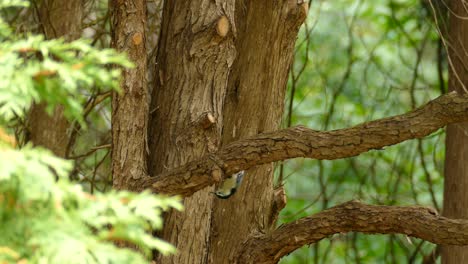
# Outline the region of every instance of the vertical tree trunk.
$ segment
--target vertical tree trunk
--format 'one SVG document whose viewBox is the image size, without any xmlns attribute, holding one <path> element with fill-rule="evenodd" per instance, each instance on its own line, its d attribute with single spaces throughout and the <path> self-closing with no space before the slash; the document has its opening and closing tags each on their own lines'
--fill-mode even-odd
<svg viewBox="0 0 468 264">
<path fill-rule="evenodd" d="M 156 82 L 152 96 L 149 139 L 150 149 L 149 166 L 150 174 L 154 175 L 196 159 L 219 148 L 219 144 L 278 128 L 283 110 L 284 94 L 289 66 L 298 29 L 306 14 L 306 4 L 298 5 L 296 1 L 230 1 L 166 1 L 163 13 L 163 22 L 156 64 Z M 185 212 L 172 212 L 167 215 L 161 236 L 177 246 L 179 254 L 168 257 L 159 257 L 157 263 L 229 263 L 247 236 L 253 232 L 267 232 L 272 225 L 277 211 L 273 210 L 273 166 L 267 165 L 249 171 L 240 192 L 228 200 L 218 200 L 212 193 L 214 187 L 208 187 L 185 199 Z M 257 175 L 249 179 L 249 174 Z"/>
<path fill-rule="evenodd" d="M 135 64 L 135 68 L 131 69 L 125 69 L 122 74 L 121 93 L 113 92 L 112 111 L 112 162 L 113 184 L 116 189 L 130 189 L 128 183 L 132 180 L 146 175 L 147 169 L 147 153 L 148 94 L 146 76 L 147 55 L 145 45 L 146 0 L 113 0 L 109 2 L 112 16 L 112 46 L 119 51 L 125 51 L 131 61 Z"/>
<path fill-rule="evenodd" d="M 238 55 L 229 77 L 229 87 L 224 109 L 224 125 L 222 139 L 222 144 L 226 144 L 235 140 L 278 129 L 283 115 L 285 95 L 288 74 L 298 30 L 307 13 L 307 4 L 297 5 L 297 1 L 240 1 L 239 8 L 236 9 L 236 20 L 238 28 L 238 37 L 235 42 Z M 211 238 L 209 263 L 232 263 L 241 244 L 245 238 L 254 233 L 268 233 L 275 223 L 280 210 L 285 206 L 274 202 L 283 201 L 284 197 L 275 200 L 273 185 L 273 164 L 255 167 L 247 171 L 240 189 L 231 199 L 225 200 L 216 199 L 213 212 L 212 231 L 215 235 Z"/>
<path fill-rule="evenodd" d="M 82 28 L 82 24 L 81 22 L 83 14 L 83 0 L 72 0 L 68 1 L 54 0 L 39 0 L 39 18 L 43 28 L 46 38 L 50 39 L 62 37 L 66 40 L 69 41 L 75 40 L 81 36 Z"/>
<path fill-rule="evenodd" d="M 51 115 L 46 113 L 44 104 L 34 104 L 31 108 L 31 110 L 28 116 L 28 124 L 29 138 L 33 143 L 35 145 L 42 146 L 51 150 L 56 155 L 60 157 L 66 157 L 66 148 L 68 144 L 68 139 L 69 139 L 67 131 L 69 127 L 69 122 L 63 117 L 63 107 L 59 106 L 56 107 Z"/>
<path fill-rule="evenodd" d="M 200 1 L 166 1 L 163 11 L 163 19 L 158 54 L 156 60 L 156 78 L 152 99 L 151 108 L 150 152 L 149 167 L 151 174 L 156 174 L 198 158 L 205 154 L 216 151 L 219 145 L 223 119 L 222 109 L 227 87 L 227 79 L 235 57 L 235 51 L 233 43 L 234 30 L 232 26 L 234 6 L 232 2 L 198 0 Z M 210 227 L 214 195 L 212 186 L 198 192 L 184 201 L 185 208 L 184 212 L 172 212 L 167 214 L 161 236 L 176 246 L 179 252 L 176 256 L 160 257 L 157 263 L 206 263 L 209 249 Z"/>
<path fill-rule="evenodd" d="M 468 122 L 450 125 L 447 127 L 446 150 L 445 175 L 444 198 L 443 215 L 450 218 L 456 219 L 463 218 L 468 219 Z M 461 93 L 465 93 L 465 89 L 462 85 L 468 85 L 468 70 L 465 65 L 468 60 L 468 55 L 466 51 L 468 48 L 468 20 L 462 19 L 468 15 L 464 1 L 456 0 L 451 0 L 451 9 L 457 16 L 451 13 L 450 14 L 449 38 L 447 40 L 449 43 L 449 55 L 452 66 L 449 72 L 449 91 L 455 90 Z M 468 263 L 468 246 L 461 247 L 457 246 L 444 246 L 442 249 L 442 263 L 452 264 Z"/>
<path fill-rule="evenodd" d="M 68 41 L 74 40 L 80 37 L 81 33 L 83 4 L 82 0 L 72 0 L 68 1 L 52 0 L 43 0 L 39 2 L 38 13 L 46 39 L 51 39 L 61 37 Z M 58 106 L 51 115 L 45 113 L 45 104 L 38 104 L 32 106 L 29 117 L 29 139 L 36 145 L 43 146 L 50 149 L 58 156 L 65 157 L 69 138 L 68 135 L 69 122 L 63 117 L 63 108 Z"/>
</svg>

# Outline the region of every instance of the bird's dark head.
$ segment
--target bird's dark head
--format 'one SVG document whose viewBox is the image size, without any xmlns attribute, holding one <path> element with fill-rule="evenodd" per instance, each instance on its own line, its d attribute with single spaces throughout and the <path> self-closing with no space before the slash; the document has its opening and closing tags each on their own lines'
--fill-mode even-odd
<svg viewBox="0 0 468 264">
<path fill-rule="evenodd" d="M 244 175 L 244 171 L 240 171 L 232 175 L 224 180 L 219 188 L 215 191 L 215 195 L 219 198 L 224 199 L 226 199 L 230 197 L 234 194 L 235 194 L 242 181 L 242 179 Z"/>
</svg>

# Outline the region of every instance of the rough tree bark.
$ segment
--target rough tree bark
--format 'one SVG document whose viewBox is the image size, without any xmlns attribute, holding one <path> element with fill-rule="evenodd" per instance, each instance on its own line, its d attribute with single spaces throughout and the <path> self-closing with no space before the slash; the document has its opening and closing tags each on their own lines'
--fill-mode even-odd
<svg viewBox="0 0 468 264">
<path fill-rule="evenodd" d="M 446 150 L 444 194 L 443 215 L 450 218 L 459 218 L 468 219 L 468 122 L 464 122 L 447 126 Z M 468 61 L 468 55 L 466 51 L 468 47 L 468 22 L 465 18 L 468 14 L 465 1 L 456 0 L 452 0 L 450 6 L 448 39 L 450 71 L 449 72 L 449 91 L 457 91 L 460 93 L 467 93 L 466 86 L 468 83 L 468 70 L 466 67 L 466 61 Z M 441 251 L 442 257 L 442 263 L 452 264 L 459 263 L 468 263 L 468 246 L 444 246 Z"/>
<path fill-rule="evenodd" d="M 238 55 L 230 73 L 228 83 L 228 91 L 223 112 L 224 120 L 222 139 L 222 146 L 233 141 L 266 132 L 274 131 L 279 128 L 283 113 L 287 79 L 296 37 L 300 26 L 307 16 L 307 3 L 298 4 L 298 1 L 238 1 L 235 16 L 236 26 L 238 30 L 235 44 Z M 273 164 L 269 163 L 248 170 L 238 194 L 228 200 L 216 199 L 214 204 L 209 256 L 208 263 L 228 263 L 236 258 L 241 242 L 252 233 L 267 233 L 273 228 L 280 210 L 284 207 L 283 197 L 275 197 L 275 192 L 280 196 L 285 193 L 273 191 Z"/>
<path fill-rule="evenodd" d="M 192 161 L 154 177 L 145 176 L 131 182 L 132 189 L 141 190 L 149 188 L 157 192 L 189 196 L 200 189 L 219 182 L 221 178 L 217 177 L 222 170 L 228 174 L 241 170 L 246 170 L 256 166 L 298 157 L 305 157 L 315 159 L 326 159 L 331 160 L 352 157 L 371 150 L 379 149 L 411 139 L 422 138 L 449 124 L 468 120 L 468 94 L 460 95 L 454 91 L 433 100 L 421 107 L 405 114 L 376 120 L 358 125 L 354 127 L 330 131 L 319 131 L 300 126 L 262 134 L 233 142 L 222 147 L 219 151 L 204 156 L 200 159 Z"/>
<path fill-rule="evenodd" d="M 297 31 L 307 13 L 307 4 L 296 1 L 166 1 L 163 11 L 161 35 L 154 70 L 155 81 L 149 110 L 147 104 L 144 35 L 145 1 L 113 0 L 111 6 L 113 17 L 113 46 L 128 52 L 137 67 L 124 73 L 123 93 L 113 99 L 113 170 L 115 187 L 136 190 L 152 187 L 157 192 L 185 194 L 185 212 L 171 212 L 166 215 L 164 228 L 160 235 L 178 248 L 178 254 L 170 257 L 157 256 L 157 263 L 274 263 L 284 255 L 305 244 L 315 242 L 336 232 L 403 233 L 438 243 L 455 245 L 468 244 L 467 222 L 437 217 L 433 211 L 419 208 L 373 207 L 352 202 L 294 222 L 277 229 L 273 229 L 278 214 L 285 203 L 284 191 L 273 189 L 273 168 L 270 162 L 301 156 L 322 159 L 343 158 L 410 139 L 422 137 L 449 123 L 468 120 L 468 97 L 454 93 L 443 96 L 410 113 L 363 124 L 349 129 L 322 132 L 300 127 L 277 131 L 282 114 L 287 76 Z M 218 200 L 212 193 L 215 183 L 228 175 L 242 169 L 248 169 L 243 185 L 237 194 L 228 200 Z M 147 123 L 149 127 L 148 173 L 145 156 Z M 329 226 L 314 225 L 318 219 Z M 443 228 L 450 228 L 449 232 L 434 232 Z"/>
<path fill-rule="evenodd" d="M 125 51 L 131 61 L 135 64 L 135 68 L 123 70 L 120 94 L 114 91 L 112 105 L 112 162 L 113 184 L 116 189 L 131 189 L 129 182 L 136 180 L 146 174 L 147 168 L 147 136 L 148 110 L 148 93 L 146 77 L 146 63 L 145 34 L 146 0 L 111 0 L 108 5 L 111 11 L 112 35 L 112 46 L 120 51 Z"/>
<path fill-rule="evenodd" d="M 149 170 L 151 174 L 161 173 L 216 151 L 219 146 L 235 139 L 277 129 L 281 117 L 287 73 L 298 28 L 305 17 L 306 9 L 295 1 L 266 2 L 258 1 L 213 1 L 195 1 L 187 2 L 167 1 L 164 10 L 160 44 L 156 62 L 156 71 L 159 77 L 154 88 L 151 107 Z M 176 245 L 179 255 L 159 259 L 157 263 L 226 263 L 233 252 L 237 251 L 243 238 L 254 230 L 268 231 L 272 224 L 273 193 L 272 182 L 272 165 L 267 165 L 247 172 L 258 177 L 247 177 L 239 194 L 227 201 L 219 201 L 210 193 L 214 187 L 206 188 L 185 199 L 185 211 L 168 213 L 161 236 Z"/>
<path fill-rule="evenodd" d="M 272 232 L 251 237 L 245 241 L 243 248 L 238 254 L 238 258 L 235 263 L 258 263 L 266 264 L 277 263 L 281 257 L 304 245 L 315 243 L 332 235 L 350 232 L 360 232 L 370 234 L 393 234 L 398 233 L 403 234 L 439 244 L 468 245 L 468 220 L 455 220 L 439 216 L 434 209 L 416 206 L 378 206 L 362 204 L 358 201 L 351 201 L 281 226 Z"/>
<path fill-rule="evenodd" d="M 38 2 L 38 17 L 42 26 L 43 32 L 46 38 L 50 39 L 62 37 L 68 41 L 75 40 L 81 36 L 83 1 L 79 0 L 62 1 L 58 0 L 43 0 Z M 29 139 L 36 145 L 43 146 L 51 150 L 58 156 L 65 157 L 69 138 L 67 131 L 70 125 L 63 115 L 63 108 L 58 106 L 51 115 L 45 113 L 45 104 L 34 104 L 31 109 L 28 118 L 28 125 Z"/>
<path fill-rule="evenodd" d="M 156 174 L 181 165 L 208 153 L 216 151 L 219 145 L 223 121 L 222 108 L 227 89 L 228 76 L 236 55 L 233 39 L 236 30 L 234 26 L 234 2 L 214 1 L 201 1 L 166 1 L 163 11 L 162 26 L 156 62 L 156 78 L 152 96 L 149 140 L 150 146 L 149 168 L 150 174 Z M 160 236 L 177 246 L 179 254 L 159 259 L 157 263 L 206 263 L 209 250 L 210 229 L 214 196 L 210 193 L 214 190 L 212 186 L 200 191 L 184 201 L 185 211 L 168 213 L 165 220 L 165 226 Z"/>
</svg>

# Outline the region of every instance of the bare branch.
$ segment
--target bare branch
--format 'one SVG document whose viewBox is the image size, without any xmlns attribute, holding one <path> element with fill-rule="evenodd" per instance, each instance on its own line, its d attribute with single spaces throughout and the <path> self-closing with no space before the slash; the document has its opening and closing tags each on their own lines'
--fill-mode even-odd
<svg viewBox="0 0 468 264">
<path fill-rule="evenodd" d="M 462 219 L 449 219 L 438 215 L 435 210 L 426 207 L 406 206 L 380 206 L 368 205 L 355 201 L 350 201 L 319 213 L 282 226 L 271 233 L 256 235 L 246 241 L 238 255 L 237 263 L 277 263 L 280 258 L 300 247 L 317 242 L 334 234 L 350 232 L 361 232 L 369 234 L 404 234 L 442 245 L 468 245 L 468 220 Z"/>
<path fill-rule="evenodd" d="M 219 181 L 219 173 L 223 172 L 228 175 L 241 170 L 245 170 L 258 165 L 300 157 L 332 160 L 355 156 L 373 149 L 379 149 L 411 139 L 421 138 L 449 124 L 468 120 L 468 95 L 460 95 L 453 92 L 440 96 L 421 107 L 405 114 L 373 121 L 350 128 L 328 131 L 317 131 L 301 126 L 289 128 L 282 130 L 258 135 L 254 137 L 237 141 L 227 145 L 217 152 L 155 177 L 143 177 L 132 182 L 137 190 L 150 188 L 157 192 L 187 196 L 203 188 Z"/>
</svg>

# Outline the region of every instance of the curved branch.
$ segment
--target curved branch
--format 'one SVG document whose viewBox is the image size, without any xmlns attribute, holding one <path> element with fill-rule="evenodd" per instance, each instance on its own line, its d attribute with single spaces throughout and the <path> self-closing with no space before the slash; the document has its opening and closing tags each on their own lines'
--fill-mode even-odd
<svg viewBox="0 0 468 264">
<path fill-rule="evenodd" d="M 245 170 L 258 165 L 300 157 L 331 160 L 355 156 L 373 149 L 379 149 L 411 139 L 421 138 L 449 124 L 468 120 L 468 95 L 461 95 L 454 92 L 440 96 L 421 107 L 405 114 L 364 123 L 354 127 L 330 131 L 317 131 L 302 126 L 294 127 L 278 131 L 261 134 L 254 137 L 237 141 L 225 146 L 218 152 L 155 177 L 143 177 L 132 182 L 140 189 L 150 188 L 157 192 L 187 196 L 203 188 L 219 181 L 223 172 L 229 175 L 237 171 Z"/>
<path fill-rule="evenodd" d="M 468 245 L 468 220 L 460 220 L 450 219 L 440 216 L 432 208 L 411 206 L 381 206 L 367 205 L 354 200 L 326 210 L 312 216 L 303 218 L 294 222 L 281 226 L 270 234 L 264 234 L 253 237 L 245 241 L 236 263 L 277 263 L 280 258 L 305 245 L 315 243 L 334 234 L 349 232 L 360 232 L 370 234 L 404 234 L 442 245 Z"/>
</svg>

